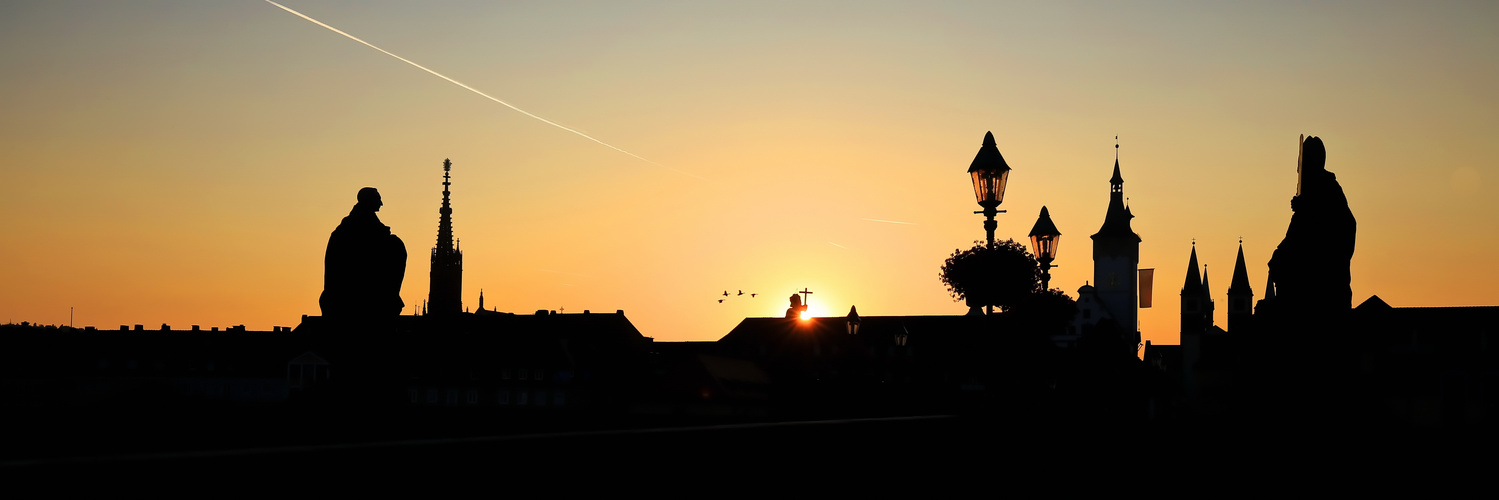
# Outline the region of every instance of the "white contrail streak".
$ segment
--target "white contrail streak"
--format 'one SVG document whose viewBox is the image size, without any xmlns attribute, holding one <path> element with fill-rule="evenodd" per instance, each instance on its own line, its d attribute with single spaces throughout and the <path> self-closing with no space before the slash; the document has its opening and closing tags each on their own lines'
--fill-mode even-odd
<svg viewBox="0 0 1499 500">
<path fill-rule="evenodd" d="M 896 224 L 909 225 L 917 225 L 916 223 L 910 222 L 906 222 L 887 220 L 864 218 L 860 220 L 876 222 Z"/>
<path fill-rule="evenodd" d="M 288 12 L 332 31 L 429 73 L 527 116 L 572 133 L 622 153 L 662 168 L 692 177 L 707 180 L 700 176 L 664 165 L 640 156 L 568 127 L 531 113 L 502 100 L 494 97 L 410 60 L 404 58 L 367 42 L 361 39 L 271 0 L 265 0 L 269 3 Z"/>
<path fill-rule="evenodd" d="M 832 245 L 841 249 L 848 250 L 848 248 L 842 245 L 829 241 L 827 242 L 831 245 Z"/>
</svg>

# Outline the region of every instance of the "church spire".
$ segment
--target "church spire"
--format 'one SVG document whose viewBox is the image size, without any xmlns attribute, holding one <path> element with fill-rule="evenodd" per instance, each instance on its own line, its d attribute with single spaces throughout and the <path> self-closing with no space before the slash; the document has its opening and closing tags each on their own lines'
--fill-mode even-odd
<svg viewBox="0 0 1499 500">
<path fill-rule="evenodd" d="M 1252 294 L 1252 291 L 1247 274 L 1247 269 L 1241 240 L 1239 246 L 1235 266 L 1228 291 L 1231 295 L 1237 292 L 1249 293 Z"/>
<path fill-rule="evenodd" d="M 1207 270 L 1207 266 L 1203 264 L 1202 287 L 1202 303 L 1204 306 L 1204 325 L 1209 327 L 1214 325 L 1215 319 L 1215 304 L 1212 298 Z"/>
<path fill-rule="evenodd" d="M 1123 180 L 1117 155 L 1118 145 L 1116 143 L 1116 158 L 1110 183 L 1110 199 L 1104 222 L 1098 233 L 1091 237 L 1096 240 L 1101 237 L 1114 238 L 1139 242 L 1141 238 L 1131 229 L 1131 220 L 1134 216 L 1127 207 L 1123 193 Z"/>
<path fill-rule="evenodd" d="M 452 224 L 452 213 L 450 193 L 450 183 L 451 160 L 445 159 L 443 163 L 444 172 L 443 181 L 442 201 L 436 245 L 432 250 L 429 288 L 429 302 L 437 315 L 455 314 L 463 311 L 461 300 L 462 260 L 461 250 L 455 248 Z"/>
<path fill-rule="evenodd" d="M 1241 238 L 1232 279 L 1228 292 L 1228 326 L 1230 332 L 1239 333 L 1245 333 L 1251 321 L 1252 313 L 1253 292 L 1250 286 L 1245 261 Z"/>
<path fill-rule="evenodd" d="M 1116 134 L 1116 143 L 1115 147 L 1116 151 L 1116 160 L 1114 165 L 1113 174 L 1110 180 L 1111 186 L 1115 187 L 1115 191 L 1122 192 L 1122 185 L 1124 181 L 1121 174 L 1119 164 L 1119 150 L 1118 137 Z"/>
<path fill-rule="evenodd" d="M 452 211 L 450 204 L 450 177 L 451 163 L 450 159 L 445 159 L 443 165 L 444 173 L 442 206 L 439 211 L 440 217 L 437 240 L 437 250 L 442 251 L 450 251 L 454 249 L 451 215 Z"/>
<path fill-rule="evenodd" d="M 1195 242 L 1194 240 L 1189 260 L 1188 268 L 1182 291 L 1183 296 L 1187 296 L 1189 292 L 1193 295 L 1198 296 L 1202 296 L 1203 286 L 1203 281 L 1202 276 L 1199 271 L 1199 264 L 1195 249 Z"/>
<path fill-rule="evenodd" d="M 1202 286 L 1203 296 L 1210 299 L 1211 295 L 1208 274 L 1206 265 L 1203 265 L 1202 280 Z"/>
</svg>

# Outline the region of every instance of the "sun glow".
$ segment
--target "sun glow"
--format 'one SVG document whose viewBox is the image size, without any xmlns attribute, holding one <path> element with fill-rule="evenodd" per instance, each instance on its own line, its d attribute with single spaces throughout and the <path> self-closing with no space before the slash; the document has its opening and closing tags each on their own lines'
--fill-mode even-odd
<svg viewBox="0 0 1499 500">
<path fill-rule="evenodd" d="M 799 312 L 799 319 L 803 321 L 810 320 L 812 317 L 810 311 L 804 310 Z"/>
</svg>

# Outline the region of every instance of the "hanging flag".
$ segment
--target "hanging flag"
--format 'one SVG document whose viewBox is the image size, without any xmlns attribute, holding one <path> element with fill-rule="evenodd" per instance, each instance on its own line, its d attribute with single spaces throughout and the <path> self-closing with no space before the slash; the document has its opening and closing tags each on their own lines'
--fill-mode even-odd
<svg viewBox="0 0 1499 500">
<path fill-rule="evenodd" d="M 1150 308 L 1152 305 L 1153 276 L 1155 269 L 1138 269 L 1139 297 L 1139 308 Z"/>
</svg>

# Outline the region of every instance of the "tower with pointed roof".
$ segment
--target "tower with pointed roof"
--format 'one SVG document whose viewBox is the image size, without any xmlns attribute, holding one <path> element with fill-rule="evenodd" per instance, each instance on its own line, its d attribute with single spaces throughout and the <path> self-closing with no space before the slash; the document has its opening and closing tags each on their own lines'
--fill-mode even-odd
<svg viewBox="0 0 1499 500">
<path fill-rule="evenodd" d="M 1202 302 L 1204 304 L 1203 319 L 1204 328 L 1215 326 L 1215 303 L 1212 299 L 1212 295 L 1210 288 L 1207 265 L 1204 263 L 1202 277 L 1202 293 L 1203 297 Z"/>
<path fill-rule="evenodd" d="M 1180 314 L 1181 318 L 1180 331 L 1183 345 L 1187 345 L 1189 336 L 1201 335 L 1210 324 L 1211 303 L 1203 275 L 1199 272 L 1199 265 L 1194 242 L 1189 259 L 1188 268 L 1183 286 L 1180 293 L 1181 301 Z"/>
<path fill-rule="evenodd" d="M 1180 315 L 1181 319 L 1180 342 L 1182 353 L 1182 378 L 1184 394 L 1195 397 L 1198 393 L 1198 373 L 1205 349 L 1206 335 L 1211 326 L 1211 299 L 1207 286 L 1205 274 L 1199 271 L 1199 265 L 1194 242 L 1192 247 L 1185 279 L 1180 295 L 1181 299 Z"/>
<path fill-rule="evenodd" d="M 1098 232 L 1090 237 L 1093 241 L 1094 278 L 1092 283 L 1098 302 L 1131 338 L 1121 339 L 1133 346 L 1139 343 L 1137 270 L 1139 261 L 1139 246 L 1142 239 L 1130 228 L 1133 216 L 1125 202 L 1123 191 L 1123 181 L 1117 155 L 1118 147 L 1116 143 L 1116 158 L 1110 183 L 1110 200 L 1104 223 Z"/>
<path fill-rule="evenodd" d="M 444 172 L 443 193 L 436 246 L 432 249 L 429 297 L 430 314 L 441 315 L 457 314 L 463 311 L 461 299 L 462 269 L 462 252 L 454 243 L 449 189 L 451 164 L 450 160 L 445 159 L 443 163 Z"/>
<path fill-rule="evenodd" d="M 1239 246 L 1236 262 L 1230 286 L 1228 290 L 1228 330 L 1233 333 L 1244 333 L 1252 318 L 1253 292 L 1249 282 L 1241 240 Z"/>
</svg>

